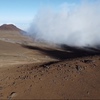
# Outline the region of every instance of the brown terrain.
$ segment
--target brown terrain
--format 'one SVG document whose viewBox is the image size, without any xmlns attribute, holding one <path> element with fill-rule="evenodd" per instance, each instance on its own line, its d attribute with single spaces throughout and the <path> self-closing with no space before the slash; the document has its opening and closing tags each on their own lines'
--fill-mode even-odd
<svg viewBox="0 0 100 100">
<path fill-rule="evenodd" d="M 22 30 L 18 28 L 14 25 L 12 24 L 10 24 L 6 25 L 8 24 L 4 24 L 0 26 L 0 30 L 4 30 L 5 32 L 5 30 L 10 31 L 22 31 Z"/>
<path fill-rule="evenodd" d="M 99 49 L 89 48 L 85 48 L 72 47 L 65 45 L 60 46 L 43 43 L 35 42 L 30 38 L 20 33 L 21 30 L 16 27 L 13 25 L 4 25 L 0 27 L 0 100 L 5 99 L 9 100 L 18 99 L 24 99 L 22 100 L 29 99 L 100 99 L 100 53 Z"/>
</svg>

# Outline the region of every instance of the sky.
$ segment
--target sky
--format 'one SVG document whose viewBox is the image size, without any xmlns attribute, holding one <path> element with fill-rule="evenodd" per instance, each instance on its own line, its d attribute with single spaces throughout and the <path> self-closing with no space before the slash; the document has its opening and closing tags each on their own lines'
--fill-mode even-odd
<svg viewBox="0 0 100 100">
<path fill-rule="evenodd" d="M 72 4 L 76 4 L 78 5 L 83 1 L 87 1 L 85 0 L 0 0 L 0 25 L 5 24 L 13 24 L 20 28 L 24 30 L 27 30 L 30 25 L 34 19 L 34 17 L 35 17 L 37 13 L 42 7 L 47 6 L 47 7 L 50 6 L 56 9 L 57 10 L 58 10 L 58 6 L 64 3 Z M 94 3 L 94 2 L 98 0 L 87 0 L 90 2 Z"/>
</svg>

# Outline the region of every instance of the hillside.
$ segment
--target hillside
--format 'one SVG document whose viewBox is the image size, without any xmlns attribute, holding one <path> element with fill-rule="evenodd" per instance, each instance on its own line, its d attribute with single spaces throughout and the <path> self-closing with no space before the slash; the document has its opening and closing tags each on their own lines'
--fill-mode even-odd
<svg viewBox="0 0 100 100">
<path fill-rule="evenodd" d="M 0 100 L 7 99 L 7 100 L 16 99 L 20 100 L 21 99 L 48 99 L 96 99 L 100 99 L 100 50 L 95 48 L 82 48 L 69 46 L 62 44 L 64 45 L 59 45 L 36 42 L 33 41 L 28 37 L 20 33 L 20 29 L 15 26 L 11 25 L 2 25 L 0 32 Z"/>
<path fill-rule="evenodd" d="M 0 40 L 7 41 L 5 42 L 18 43 L 25 43 L 30 41 L 31 43 L 32 41 L 32 39 L 27 36 L 26 37 L 26 32 L 25 31 L 20 29 L 14 25 L 12 24 L 4 24 L 0 26 Z"/>
<path fill-rule="evenodd" d="M 34 45 L 36 46 L 30 45 L 22 45 L 9 43 L 0 41 L 0 55 L 1 53 L 0 60 L 0 99 L 9 99 L 7 100 L 14 99 L 42 99 L 92 99 L 100 99 L 100 56 L 95 51 L 95 54 L 90 52 L 91 53 L 81 50 L 80 48 L 80 53 L 79 54 L 79 49 L 67 47 L 67 50 L 54 48 L 52 46 L 44 47 L 40 45 L 36 44 Z M 84 54 L 87 53 L 87 55 Z"/>
<path fill-rule="evenodd" d="M 4 24 L 0 26 L 0 30 L 13 31 L 20 31 L 18 32 L 23 31 L 15 26 L 16 25 L 10 24 Z"/>
</svg>

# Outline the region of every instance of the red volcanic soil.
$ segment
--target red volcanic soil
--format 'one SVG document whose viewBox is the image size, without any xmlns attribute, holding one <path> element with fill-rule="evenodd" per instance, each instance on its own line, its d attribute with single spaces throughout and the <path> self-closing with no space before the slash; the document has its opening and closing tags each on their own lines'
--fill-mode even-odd
<svg viewBox="0 0 100 100">
<path fill-rule="evenodd" d="M 10 24 L 4 24 L 0 26 L 0 30 L 4 30 L 11 31 L 23 31 L 15 26 L 16 25 Z"/>
<path fill-rule="evenodd" d="M 34 42 L 30 42 L 30 39 L 28 39 L 21 34 L 19 33 L 20 29 L 13 25 L 12 24 L 8 25 L 4 25 L 0 26 L 0 31 L 1 29 L 0 36 L 1 40 L 0 41 L 0 100 L 22 100 L 47 99 L 45 100 L 52 99 L 50 100 L 57 99 L 62 99 L 60 100 L 69 99 L 96 99 L 94 100 L 100 99 L 100 50 L 95 48 L 82 48 L 72 47 L 65 45 L 63 45 L 59 47 L 52 45 Z M 11 41 L 16 41 L 14 42 Z"/>
<path fill-rule="evenodd" d="M 30 41 L 31 43 L 32 39 L 30 37 L 26 36 L 27 34 L 28 33 L 24 31 L 15 26 L 16 25 L 10 24 L 4 24 L 0 26 L 0 40 L 2 40 L 8 42 L 16 43 L 20 43 L 28 41 L 29 42 Z"/>
<path fill-rule="evenodd" d="M 23 46 L 18 44 L 14 44 L 0 41 L 0 100 L 6 99 L 9 100 L 23 100 L 46 99 L 46 100 L 51 99 L 62 99 L 60 100 L 69 99 L 87 99 L 91 100 L 92 99 L 96 99 L 94 100 L 100 99 L 100 53 L 96 51 L 92 52 L 77 48 L 65 46 L 61 49 L 50 47 L 47 48 L 37 44 L 33 45 L 34 44 L 30 45 Z M 54 61 L 53 59 L 57 60 L 59 61 Z"/>
</svg>

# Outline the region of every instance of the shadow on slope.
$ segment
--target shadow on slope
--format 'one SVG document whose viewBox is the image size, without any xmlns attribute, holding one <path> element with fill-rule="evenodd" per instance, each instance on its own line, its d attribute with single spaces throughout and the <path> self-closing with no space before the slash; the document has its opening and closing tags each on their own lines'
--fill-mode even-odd
<svg viewBox="0 0 100 100">
<path fill-rule="evenodd" d="M 33 50 L 37 50 L 43 54 L 51 57 L 52 58 L 62 61 L 63 60 L 76 58 L 81 57 L 92 56 L 96 55 L 100 55 L 100 50 L 92 48 L 85 48 L 73 47 L 65 45 L 61 45 L 61 50 L 56 49 L 44 48 L 39 47 L 35 46 L 22 45 L 24 46 L 22 47 Z"/>
</svg>

